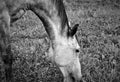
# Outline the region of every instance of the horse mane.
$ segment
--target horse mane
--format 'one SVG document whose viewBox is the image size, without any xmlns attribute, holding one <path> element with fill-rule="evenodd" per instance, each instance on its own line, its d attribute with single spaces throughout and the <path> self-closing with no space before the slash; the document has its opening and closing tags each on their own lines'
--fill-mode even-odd
<svg viewBox="0 0 120 82">
<path fill-rule="evenodd" d="M 64 31 L 64 30 L 68 32 L 69 32 L 70 28 L 68 22 L 68 18 L 66 14 L 65 8 L 63 4 L 63 0 L 52 0 L 56 7 L 58 11 L 58 16 L 60 17 L 61 21 L 60 20 L 61 24 L 61 33 L 65 32 Z M 66 28 L 66 26 L 67 26 L 67 27 Z"/>
</svg>

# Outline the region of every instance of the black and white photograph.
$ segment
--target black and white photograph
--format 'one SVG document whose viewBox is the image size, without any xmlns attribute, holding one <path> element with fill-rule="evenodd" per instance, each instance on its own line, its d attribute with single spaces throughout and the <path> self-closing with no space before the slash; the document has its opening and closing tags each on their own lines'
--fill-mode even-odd
<svg viewBox="0 0 120 82">
<path fill-rule="evenodd" d="M 120 82 L 120 0 L 0 0 L 0 82 Z"/>
</svg>

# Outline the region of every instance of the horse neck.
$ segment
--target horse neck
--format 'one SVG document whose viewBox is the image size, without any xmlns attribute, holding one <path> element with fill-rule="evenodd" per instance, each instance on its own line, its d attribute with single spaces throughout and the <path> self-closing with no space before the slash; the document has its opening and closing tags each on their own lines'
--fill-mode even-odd
<svg viewBox="0 0 120 82">
<path fill-rule="evenodd" d="M 56 40 L 61 37 L 67 37 L 67 33 L 69 29 L 68 20 L 65 10 L 62 0 L 42 0 L 41 5 L 39 4 L 40 6 L 37 5 L 33 7 L 32 11 L 36 13 L 43 23 L 46 31 L 48 34 L 51 40 Z"/>
</svg>

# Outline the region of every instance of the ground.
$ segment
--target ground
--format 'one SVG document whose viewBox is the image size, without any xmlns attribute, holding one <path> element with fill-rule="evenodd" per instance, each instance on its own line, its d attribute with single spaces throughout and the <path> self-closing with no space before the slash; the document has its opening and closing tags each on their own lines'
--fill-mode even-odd
<svg viewBox="0 0 120 82">
<path fill-rule="evenodd" d="M 71 23 L 71 25 L 73 25 L 77 23 L 79 24 L 78 32 L 77 33 L 79 45 L 80 45 L 81 49 L 79 56 L 80 56 L 80 61 L 82 69 L 83 78 L 81 79 L 85 82 L 120 82 L 120 1 L 118 0 L 64 0 L 66 11 L 68 18 Z M 35 14 L 30 11 L 28 11 L 21 19 L 14 23 L 11 27 L 11 32 L 12 50 L 14 54 L 13 74 L 14 78 L 14 82 L 62 82 L 63 78 L 62 74 L 56 65 L 54 65 L 50 62 L 45 59 L 45 53 L 46 51 L 49 47 L 49 40 L 46 33 L 44 28 L 41 22 Z M 1 59 L 0 62 L 0 82 L 4 82 L 4 74 Z"/>
</svg>

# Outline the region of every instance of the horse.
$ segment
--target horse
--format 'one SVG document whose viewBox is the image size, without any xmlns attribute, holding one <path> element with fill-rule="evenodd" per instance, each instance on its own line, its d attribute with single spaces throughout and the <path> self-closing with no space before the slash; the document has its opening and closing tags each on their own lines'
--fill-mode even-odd
<svg viewBox="0 0 120 82">
<path fill-rule="evenodd" d="M 47 57 L 54 63 L 58 66 L 62 73 L 64 78 L 64 82 L 78 82 L 80 81 L 82 77 L 81 70 L 81 66 L 79 60 L 79 52 L 80 48 L 76 35 L 77 29 L 79 25 L 77 24 L 76 24 L 72 27 L 70 27 L 64 6 L 63 1 L 64 0 L 0 0 L 0 54 L 1 58 L 4 63 L 5 74 L 6 78 L 6 82 L 12 82 L 12 70 L 13 58 L 13 54 L 11 50 L 10 31 L 10 27 L 12 23 L 18 20 L 29 10 L 30 10 L 37 15 L 40 20 L 41 20 L 48 35 L 50 40 L 50 47 L 47 53 Z"/>
</svg>

